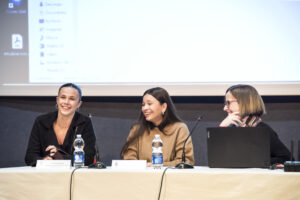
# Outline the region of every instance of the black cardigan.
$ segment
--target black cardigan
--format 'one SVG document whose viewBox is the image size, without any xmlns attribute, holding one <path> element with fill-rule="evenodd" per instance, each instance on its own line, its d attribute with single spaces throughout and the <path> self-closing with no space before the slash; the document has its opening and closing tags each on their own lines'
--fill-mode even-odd
<svg viewBox="0 0 300 200">
<path fill-rule="evenodd" d="M 271 160 L 271 164 L 279 163 L 283 163 L 286 161 L 290 160 L 291 154 L 289 150 L 287 148 L 280 140 L 277 134 L 270 126 L 263 122 L 260 123 L 256 126 L 259 127 L 266 127 L 270 129 L 270 140 Z"/>
<path fill-rule="evenodd" d="M 93 163 L 95 152 L 95 137 L 93 127 L 91 121 L 88 117 L 76 112 L 73 118 L 70 126 L 67 132 L 66 136 L 62 145 L 59 145 L 56 135 L 53 128 L 53 124 L 57 117 L 58 112 L 57 111 L 49 113 L 37 117 L 34 123 L 29 140 L 25 158 L 25 161 L 27 165 L 35 166 L 38 159 L 43 159 L 47 154 L 44 150 L 50 145 L 54 145 L 59 149 L 57 154 L 61 154 L 56 157 L 61 157 L 64 159 L 68 159 L 73 160 L 73 142 L 77 134 L 81 134 L 82 137 L 85 143 L 84 149 L 85 155 L 85 165 L 87 166 Z"/>
</svg>

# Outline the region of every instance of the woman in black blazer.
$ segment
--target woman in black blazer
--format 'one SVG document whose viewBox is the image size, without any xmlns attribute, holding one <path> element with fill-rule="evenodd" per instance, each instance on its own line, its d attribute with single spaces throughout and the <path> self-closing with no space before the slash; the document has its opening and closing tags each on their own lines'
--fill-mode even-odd
<svg viewBox="0 0 300 200">
<path fill-rule="evenodd" d="M 73 148 L 73 142 L 77 134 L 81 134 L 82 137 L 85 143 L 84 149 L 85 155 L 85 165 L 89 165 L 93 163 L 95 152 L 95 136 L 91 121 L 88 117 L 77 112 L 82 103 L 81 98 L 81 89 L 76 85 L 72 83 L 66 83 L 59 88 L 58 95 L 56 99 L 57 107 L 57 111 L 48 113 L 37 117 L 34 123 L 29 140 L 25 158 L 26 165 L 34 166 L 39 159 L 47 160 L 58 159 L 68 159 L 72 160 Z"/>
</svg>

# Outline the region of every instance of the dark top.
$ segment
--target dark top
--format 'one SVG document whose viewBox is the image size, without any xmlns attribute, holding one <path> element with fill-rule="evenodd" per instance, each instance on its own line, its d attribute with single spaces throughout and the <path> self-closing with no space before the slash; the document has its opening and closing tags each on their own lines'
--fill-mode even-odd
<svg viewBox="0 0 300 200">
<path fill-rule="evenodd" d="M 259 127 L 266 127 L 270 129 L 270 136 L 271 142 L 270 140 L 271 156 L 271 164 L 279 163 L 283 163 L 291 159 L 291 154 L 289 150 L 287 148 L 280 140 L 277 134 L 270 126 L 263 122 L 261 122 L 256 126 Z"/>
<path fill-rule="evenodd" d="M 76 112 L 73 118 L 62 145 L 59 145 L 56 135 L 53 128 L 53 123 L 57 118 L 58 112 L 57 111 L 49 113 L 37 117 L 34 123 L 29 140 L 25 158 L 25 161 L 27 165 L 35 166 L 37 160 L 42 159 L 49 154 L 44 151 L 49 145 L 53 145 L 58 148 L 58 152 L 55 154 L 54 159 L 67 159 L 74 160 L 72 155 L 74 150 L 73 146 L 73 142 L 77 134 L 81 134 L 85 144 L 84 148 L 85 156 L 85 165 L 87 166 L 93 163 L 95 152 L 95 137 L 93 127 L 91 121 L 88 117 Z"/>
</svg>

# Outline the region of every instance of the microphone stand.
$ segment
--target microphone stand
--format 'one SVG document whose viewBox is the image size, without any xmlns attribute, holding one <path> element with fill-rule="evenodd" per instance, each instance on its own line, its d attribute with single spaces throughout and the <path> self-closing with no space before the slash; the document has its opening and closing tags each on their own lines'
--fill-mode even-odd
<svg viewBox="0 0 300 200">
<path fill-rule="evenodd" d="M 96 162 L 91 164 L 91 165 L 88 166 L 88 168 L 105 169 L 106 167 L 106 165 L 104 163 L 100 162 L 99 155 L 99 153 L 97 145 L 95 143 L 96 153 Z"/>
<path fill-rule="evenodd" d="M 100 162 L 99 153 L 97 142 L 97 139 L 95 142 L 95 148 L 96 152 L 95 159 L 96 157 L 96 162 L 91 164 L 91 165 L 88 166 L 88 168 L 104 169 L 106 168 L 106 165 L 104 163 Z M 92 116 L 89 112 L 88 116 L 92 121 Z M 94 127 L 93 127 L 94 131 L 95 131 Z M 93 125 L 93 124 L 92 122 L 92 127 Z M 95 136 L 96 138 L 96 133 Z"/>
<path fill-rule="evenodd" d="M 187 140 L 191 137 L 191 136 L 198 124 L 202 119 L 202 116 L 199 116 L 197 119 L 197 120 L 193 128 L 188 136 L 185 140 L 183 146 L 182 161 L 182 162 L 176 165 L 175 168 L 180 169 L 184 169 L 193 168 L 195 167 L 191 164 L 187 162 L 186 163 L 185 148 Z"/>
</svg>

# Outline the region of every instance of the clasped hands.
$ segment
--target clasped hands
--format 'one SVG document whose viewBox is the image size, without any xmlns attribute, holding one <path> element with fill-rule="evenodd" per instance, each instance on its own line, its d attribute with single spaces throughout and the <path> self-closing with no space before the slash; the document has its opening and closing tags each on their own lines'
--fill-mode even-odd
<svg viewBox="0 0 300 200">
<path fill-rule="evenodd" d="M 47 152 L 49 152 L 49 154 L 44 157 L 43 160 L 53 160 L 53 156 L 57 153 L 58 150 L 57 149 L 54 145 L 50 145 L 44 150 Z"/>
</svg>

